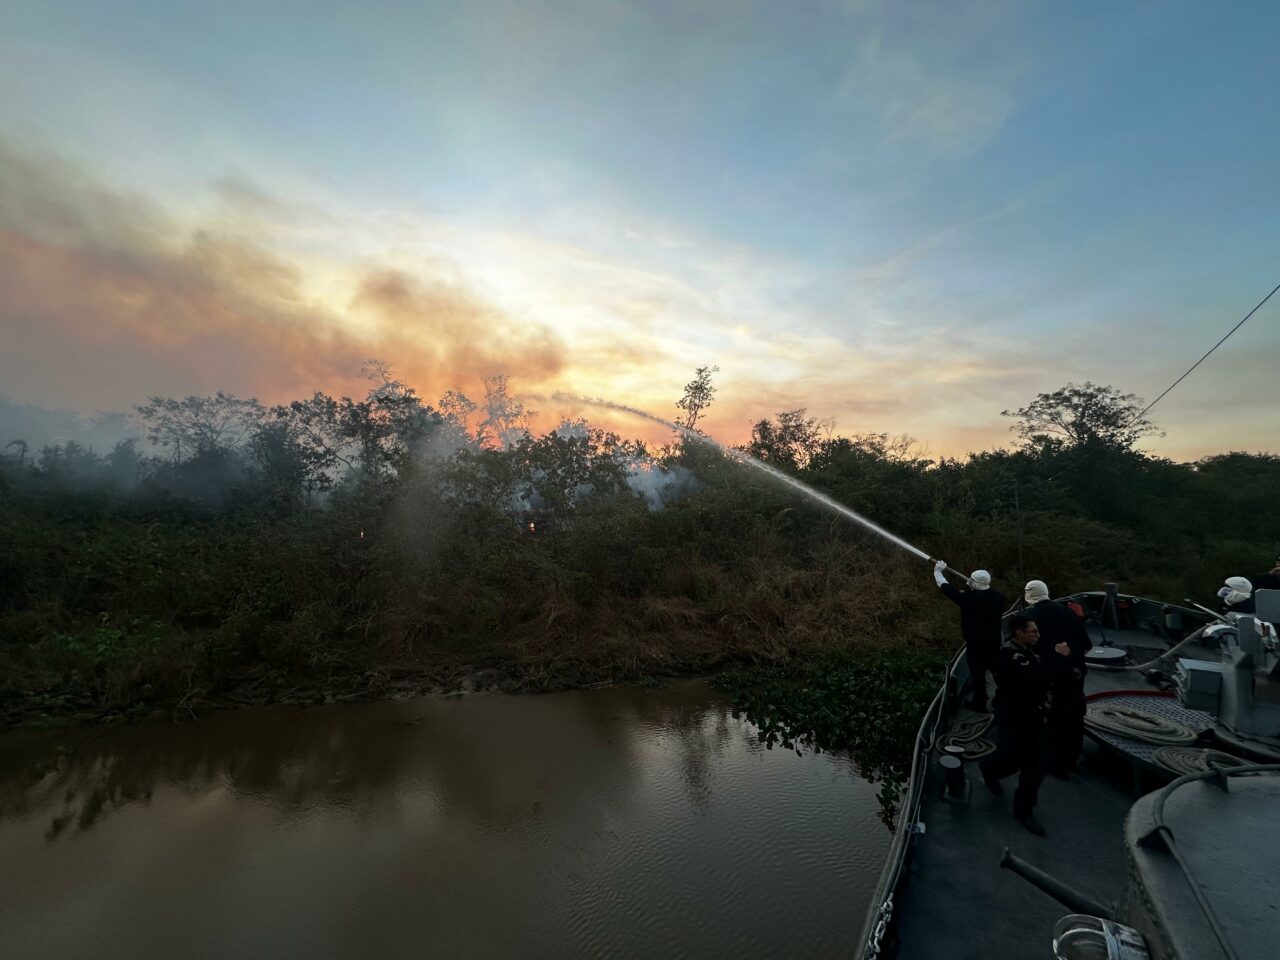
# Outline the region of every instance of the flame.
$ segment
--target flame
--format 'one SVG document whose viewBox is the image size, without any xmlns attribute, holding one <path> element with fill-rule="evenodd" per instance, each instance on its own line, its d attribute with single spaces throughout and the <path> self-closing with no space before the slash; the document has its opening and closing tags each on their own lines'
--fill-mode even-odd
<svg viewBox="0 0 1280 960">
<path fill-rule="evenodd" d="M 532 520 L 528 524 L 528 529 L 530 533 L 535 532 L 535 524 Z"/>
<path fill-rule="evenodd" d="M 361 529 L 359 533 L 359 538 L 363 540 L 365 537 L 365 533 L 363 529 Z"/>
</svg>

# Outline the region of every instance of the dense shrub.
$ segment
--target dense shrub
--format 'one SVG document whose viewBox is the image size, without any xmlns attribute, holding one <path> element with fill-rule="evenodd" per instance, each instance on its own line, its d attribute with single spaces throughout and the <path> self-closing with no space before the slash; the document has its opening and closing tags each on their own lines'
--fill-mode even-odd
<svg viewBox="0 0 1280 960">
<path fill-rule="evenodd" d="M 392 382 L 359 403 L 323 397 L 271 410 L 232 398 L 153 402 L 155 457 L 126 441 L 104 456 L 73 445 L 0 457 L 0 717 L 21 715 L 31 703 L 117 709 L 144 702 L 187 702 L 267 673 L 326 682 L 402 667 L 441 672 L 484 667 L 534 687 L 748 663 L 787 663 L 860 646 L 950 647 L 958 636 L 952 610 L 936 595 L 927 564 L 740 463 L 687 439 L 657 453 L 576 422 L 537 438 L 519 429 L 519 411 L 500 395 L 486 397 L 487 418 L 476 430 L 419 402 L 410 389 Z M 1264 570 L 1280 543 L 1280 457 L 1236 453 L 1183 465 L 1104 445 L 1073 448 L 1051 441 L 936 462 L 883 435 L 823 438 L 797 410 L 777 426 L 754 434 L 752 451 L 956 567 L 986 566 L 1012 598 L 1025 578 L 1039 577 L 1061 594 L 1117 580 L 1129 591 L 1209 602 L 1224 576 Z M 198 420 L 217 415 L 218 431 Z"/>
</svg>

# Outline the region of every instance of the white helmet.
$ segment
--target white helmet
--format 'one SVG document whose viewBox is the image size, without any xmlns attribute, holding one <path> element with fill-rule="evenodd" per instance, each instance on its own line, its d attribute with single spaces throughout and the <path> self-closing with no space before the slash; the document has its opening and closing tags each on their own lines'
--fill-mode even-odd
<svg viewBox="0 0 1280 960">
<path fill-rule="evenodd" d="M 1232 605 L 1240 603 L 1246 600 L 1251 596 L 1253 589 L 1252 583 L 1246 578 L 1239 576 L 1234 576 L 1226 579 L 1218 594 L 1227 604 Z"/>
</svg>

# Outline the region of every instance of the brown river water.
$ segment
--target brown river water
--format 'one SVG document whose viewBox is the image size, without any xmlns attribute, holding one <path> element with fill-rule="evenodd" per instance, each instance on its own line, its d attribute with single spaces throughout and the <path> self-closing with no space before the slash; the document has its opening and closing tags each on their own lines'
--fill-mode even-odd
<svg viewBox="0 0 1280 960">
<path fill-rule="evenodd" d="M 763 748 L 722 697 L 699 681 L 659 689 L 614 688 L 533 696 L 482 695 L 307 708 L 275 707 L 227 711 L 189 723 L 0 734 L 0 956 L 3 960 L 148 958 L 833 957 L 851 954 L 890 839 L 872 787 L 845 758 Z"/>
</svg>

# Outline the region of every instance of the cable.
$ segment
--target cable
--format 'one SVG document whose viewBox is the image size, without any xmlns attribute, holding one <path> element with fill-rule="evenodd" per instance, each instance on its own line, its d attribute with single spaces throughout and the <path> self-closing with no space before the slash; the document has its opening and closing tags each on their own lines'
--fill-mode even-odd
<svg viewBox="0 0 1280 960">
<path fill-rule="evenodd" d="M 1172 384 L 1154 400 L 1124 425 L 1129 426 L 1140 419 L 1157 403 L 1178 385 L 1247 321 L 1280 289 L 1280 283 L 1269 293 L 1241 320 L 1211 348 Z"/>
</svg>

